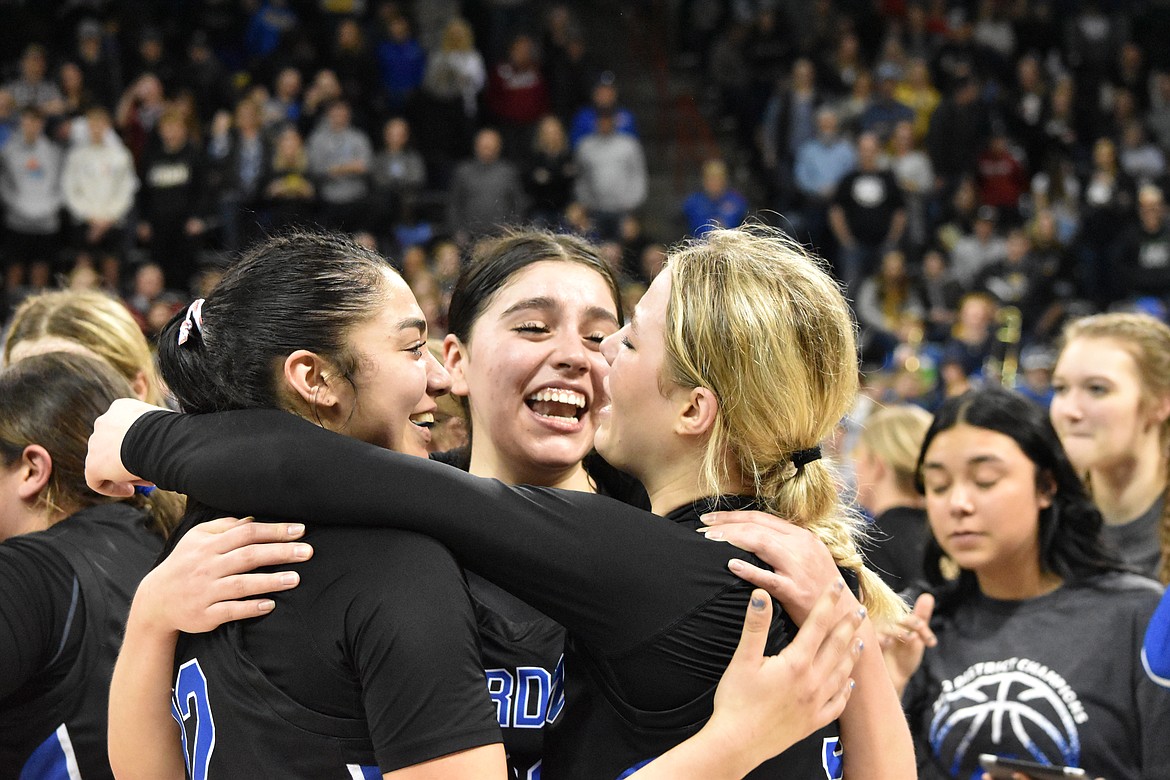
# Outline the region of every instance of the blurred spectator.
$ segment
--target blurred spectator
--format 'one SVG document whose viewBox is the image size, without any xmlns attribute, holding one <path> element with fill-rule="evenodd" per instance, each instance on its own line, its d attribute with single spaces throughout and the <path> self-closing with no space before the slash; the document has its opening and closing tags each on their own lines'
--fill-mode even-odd
<svg viewBox="0 0 1170 780">
<path fill-rule="evenodd" d="M 811 244 L 817 247 L 823 246 L 826 235 L 829 206 L 842 179 L 856 167 L 857 156 L 853 145 L 839 134 L 837 113 L 831 108 L 823 107 L 816 114 L 817 135 L 806 142 L 797 150 L 794 167 L 794 179 L 798 194 L 800 221 L 798 231 L 807 235 Z"/>
<path fill-rule="evenodd" d="M 587 103 L 599 70 L 591 58 L 585 39 L 575 23 L 568 21 L 569 10 L 564 6 L 554 6 L 548 16 L 550 28 L 547 36 L 544 61 L 552 111 L 567 125 L 579 107 Z M 566 21 L 554 24 L 553 20 L 563 15 Z"/>
<path fill-rule="evenodd" d="M 964 176 L 958 182 L 942 212 L 935 230 L 935 241 L 949 254 L 960 238 L 971 233 L 973 229 L 979 205 L 976 188 L 972 177 Z"/>
<path fill-rule="evenodd" d="M 906 236 L 909 247 L 915 250 L 921 249 L 927 242 L 929 222 L 928 206 L 933 193 L 935 181 L 933 170 L 928 155 L 914 147 L 914 131 L 911 122 L 903 121 L 896 124 L 891 142 L 891 152 L 887 157 L 884 164 L 893 174 L 903 194 L 907 212 Z"/>
<path fill-rule="evenodd" d="M 19 114 L 12 94 L 7 88 L 0 88 L 0 148 L 4 147 L 10 137 L 18 132 L 19 124 Z"/>
<path fill-rule="evenodd" d="M 297 124 L 301 117 L 302 76 L 295 67 L 285 67 L 280 70 L 275 80 L 273 93 L 264 103 L 262 116 L 265 130 L 270 132 L 287 123 Z"/>
<path fill-rule="evenodd" d="M 98 103 L 112 111 L 121 92 L 121 77 L 119 64 L 113 56 L 106 50 L 102 25 L 91 17 L 80 22 L 77 29 L 76 63 L 82 72 L 85 85 Z"/>
<path fill-rule="evenodd" d="M 931 82 L 929 67 L 923 58 L 914 58 L 909 61 L 902 80 L 895 88 L 893 96 L 895 100 L 911 109 L 914 113 L 913 125 L 915 145 L 925 141 L 929 129 L 931 118 L 941 99 L 941 95 Z"/>
<path fill-rule="evenodd" d="M 1147 117 L 1147 125 L 1160 147 L 1165 150 L 1170 148 L 1170 72 L 1156 72 L 1152 77 L 1152 107 Z"/>
<path fill-rule="evenodd" d="M 530 164 L 525 171 L 524 184 L 531 206 L 530 218 L 536 223 L 547 226 L 555 225 L 572 198 L 577 171 L 577 166 L 564 128 L 557 116 L 549 115 L 541 119 L 534 141 Z"/>
<path fill-rule="evenodd" d="M 877 271 L 864 278 L 859 285 L 855 307 L 861 331 L 859 347 L 862 365 L 881 367 L 887 365 L 897 345 L 908 338 L 909 331 L 923 323 L 924 310 L 908 270 L 905 256 L 900 250 L 892 249 L 883 254 Z"/>
<path fill-rule="evenodd" d="M 536 124 L 549 110 L 549 98 L 535 42 L 529 35 L 516 35 L 509 46 L 507 58 L 493 67 L 489 76 L 486 94 L 486 105 L 491 116 L 497 121 L 506 146 L 513 150 L 526 150 L 530 147 L 532 134 Z"/>
<path fill-rule="evenodd" d="M 1121 167 L 1127 176 L 1138 184 L 1152 183 L 1158 181 L 1166 172 L 1166 161 L 1164 152 L 1154 143 L 1147 139 L 1145 129 L 1140 121 L 1134 120 L 1123 126 L 1119 154 Z"/>
<path fill-rule="evenodd" d="M 959 235 L 950 252 L 951 267 L 954 277 L 968 290 L 973 289 L 975 281 L 985 268 L 1004 259 L 1006 255 L 1006 241 L 996 232 L 999 216 L 997 210 L 991 206 L 982 206 L 978 209 L 971 233 Z"/>
<path fill-rule="evenodd" d="M 245 32 L 245 51 L 252 65 L 257 65 L 262 60 L 274 53 L 284 37 L 298 25 L 298 17 L 290 6 L 289 0 L 262 0 L 250 19 Z"/>
<path fill-rule="evenodd" d="M 1029 54 L 1020 58 L 1016 65 L 1015 82 L 1007 97 L 1005 120 L 1012 136 L 1023 147 L 1025 159 L 1034 170 L 1045 163 L 1043 125 L 1048 94 L 1040 61 L 1035 55 Z"/>
<path fill-rule="evenodd" d="M 421 151 L 438 175 L 441 183 L 447 184 L 453 162 L 466 154 L 478 112 L 478 96 L 485 86 L 486 72 L 483 58 L 475 48 L 471 26 L 464 20 L 456 16 L 448 22 L 443 32 L 441 46 L 429 54 L 423 85 L 425 99 L 414 124 Z"/>
<path fill-rule="evenodd" d="M 85 138 L 84 119 L 85 110 L 95 103 L 84 82 L 84 76 L 77 64 L 71 61 L 65 61 L 58 69 L 58 83 L 62 96 L 62 109 L 49 126 L 48 135 L 58 143 L 66 146 L 77 141 Z"/>
<path fill-rule="evenodd" d="M 1050 405 L 1053 397 L 1052 377 L 1057 355 L 1049 348 L 1039 345 L 1031 345 L 1023 348 L 1021 352 L 1019 365 L 1020 369 L 1019 378 L 1015 390 L 1047 410 Z"/>
<path fill-rule="evenodd" d="M 1004 258 L 992 262 L 981 271 L 975 280 L 974 289 L 992 295 L 1000 306 L 1013 306 L 1021 312 L 1023 333 L 1030 333 L 1042 317 L 1051 301 L 1051 294 L 1044 273 L 1044 269 L 1031 251 L 1031 243 L 1024 228 L 1013 228 L 1007 233 Z"/>
<path fill-rule="evenodd" d="M 1050 95 L 1041 129 L 1045 158 L 1042 163 L 1045 167 L 1049 166 L 1054 158 L 1079 162 L 1083 158 L 1084 152 L 1082 124 L 1076 112 L 1075 89 L 1073 81 L 1067 77 L 1057 81 Z"/>
<path fill-rule="evenodd" d="M 375 208 L 380 212 L 378 222 L 385 222 L 376 228 L 376 232 L 384 232 L 395 223 L 415 220 L 417 199 L 427 183 L 427 173 L 424 161 L 420 153 L 410 146 L 410 127 L 405 119 L 396 117 L 387 121 L 383 128 L 383 149 L 375 156 L 372 166 Z"/>
<path fill-rule="evenodd" d="M 1021 197 L 1028 189 L 1028 179 L 1026 169 L 1002 128 L 998 128 L 992 132 L 988 145 L 979 154 L 976 164 L 978 196 L 981 204 L 995 207 L 1006 221 L 1013 223 L 1018 221 L 1018 204 Z"/>
<path fill-rule="evenodd" d="M 1084 280 L 1083 289 L 1094 294 L 1099 305 L 1103 306 L 1120 297 L 1123 291 L 1118 289 L 1119 278 L 1110 269 L 1110 256 L 1115 242 L 1133 215 L 1134 205 L 1134 184 L 1120 167 L 1114 143 L 1106 138 L 1099 138 L 1093 149 L 1093 166 L 1084 184 L 1080 209 L 1081 225 L 1078 242 Z"/>
<path fill-rule="evenodd" d="M 131 82 L 136 81 L 146 74 L 152 74 L 159 79 L 164 89 L 169 92 L 175 88 L 176 66 L 167 50 L 162 32 L 156 27 L 148 25 L 141 30 L 137 44 L 136 52 L 129 70 Z"/>
<path fill-rule="evenodd" d="M 222 246 L 226 250 L 233 253 L 259 236 L 258 215 L 264 182 L 268 177 L 267 167 L 271 160 L 271 150 L 262 131 L 262 107 L 252 100 L 244 99 L 235 106 L 234 119 L 225 111 L 219 112 L 213 122 L 211 136 L 207 148 L 209 167 L 209 196 L 217 201 Z"/>
<path fill-rule="evenodd" d="M 286 125 L 276 139 L 268 178 L 263 187 L 263 195 L 269 211 L 268 218 L 274 232 L 291 225 L 307 225 L 315 212 L 316 198 L 316 189 L 310 177 L 307 152 L 301 135 L 294 125 Z"/>
<path fill-rule="evenodd" d="M 337 25 L 330 53 L 326 58 L 327 65 L 336 75 L 340 84 L 342 96 L 351 106 L 351 111 L 358 111 L 363 121 L 359 123 L 363 128 L 367 126 L 365 120 L 371 112 L 371 102 L 381 97 L 381 92 L 376 90 L 381 81 L 375 56 L 367 44 L 363 30 L 355 18 L 343 18 Z"/>
<path fill-rule="evenodd" d="M 149 247 L 151 259 L 163 267 L 168 286 L 185 290 L 195 272 L 201 237 L 207 227 L 204 218 L 207 212 L 206 168 L 203 156 L 190 139 L 187 125 L 182 115 L 169 108 L 158 120 L 159 146 L 147 153 L 143 166 L 142 185 L 138 194 L 138 239 Z"/>
<path fill-rule="evenodd" d="M 319 200 L 321 222 L 327 227 L 348 232 L 356 232 L 366 228 L 366 200 L 370 192 L 369 173 L 373 155 L 370 141 L 364 132 L 351 126 L 350 104 L 343 100 L 338 100 L 329 105 L 325 120 L 309 137 L 307 147 L 310 174 L 314 177 Z"/>
<path fill-rule="evenodd" d="M 873 75 L 867 70 L 863 70 L 858 73 L 845 97 L 837 101 L 834 107 L 837 112 L 841 126 L 847 135 L 855 135 L 860 132 L 861 118 L 874 102 Z"/>
<path fill-rule="evenodd" d="M 1114 265 L 1121 277 L 1121 290 L 1126 298 L 1155 297 L 1170 302 L 1170 232 L 1163 192 L 1155 185 L 1144 185 L 1139 191 L 1137 197 L 1138 220 L 1122 234 L 1114 253 Z"/>
<path fill-rule="evenodd" d="M 700 237 L 712 229 L 737 227 L 743 223 L 748 214 L 748 201 L 737 191 L 730 188 L 726 163 L 719 159 L 710 159 L 703 164 L 701 176 L 701 188 L 687 196 L 682 205 L 682 211 L 686 221 L 688 232 L 691 236 Z"/>
<path fill-rule="evenodd" d="M 889 171 L 880 169 L 879 146 L 877 136 L 867 132 L 857 139 L 857 169 L 845 177 L 838 186 L 829 211 L 829 222 L 838 246 L 835 266 L 851 297 L 855 299 L 860 280 L 877 269 L 881 251 L 899 246 L 907 221 L 903 197 L 895 179 Z"/>
<path fill-rule="evenodd" d="M 58 115 L 63 109 L 63 102 L 59 88 L 48 76 L 48 66 L 46 49 L 41 45 L 34 43 L 25 48 L 19 60 L 19 73 L 17 78 L 7 83 L 4 87 L 12 94 L 17 110 L 35 106 L 45 119 Z"/>
<path fill-rule="evenodd" d="M 969 377 L 980 376 L 987 362 L 995 356 L 997 346 L 994 329 L 997 307 L 993 298 L 986 293 L 973 292 L 965 295 L 959 305 L 955 324 L 950 338 L 944 346 L 944 363 L 948 359 L 955 361 L 961 366 L 964 374 Z"/>
<path fill-rule="evenodd" d="M 155 75 L 147 73 L 141 76 L 129 86 L 119 101 L 115 117 L 115 123 L 134 159 L 138 169 L 142 170 L 143 163 L 157 123 L 166 107 L 162 82 Z"/>
<path fill-rule="evenodd" d="M 822 74 L 826 88 L 831 92 L 846 93 L 853 91 L 856 82 L 862 73 L 868 72 L 863 63 L 860 40 L 855 32 L 845 31 L 837 35 L 835 48 L 825 62 Z"/>
<path fill-rule="evenodd" d="M 341 82 L 335 72 L 328 68 L 320 68 L 314 75 L 309 86 L 304 93 L 301 109 L 300 129 L 307 134 L 311 134 L 325 125 L 329 107 L 344 98 Z"/>
<path fill-rule="evenodd" d="M 707 79 L 717 87 L 719 94 L 719 118 L 733 122 L 740 144 L 750 143 L 754 124 L 751 120 L 752 107 L 751 92 L 753 80 L 745 49 L 750 29 L 746 24 L 736 21 L 728 25 L 713 43 L 707 65 Z M 778 91 L 785 87 L 784 79 L 778 79 L 775 86 Z"/>
<path fill-rule="evenodd" d="M 525 199 L 518 172 L 513 164 L 501 158 L 503 144 L 500 133 L 488 127 L 478 132 L 475 138 L 473 159 L 463 161 L 455 170 L 449 194 L 447 218 L 448 229 L 462 247 L 481 236 L 498 229 L 511 220 L 519 219 L 525 212 Z"/>
<path fill-rule="evenodd" d="M 112 123 L 108 111 L 96 105 L 86 113 L 88 137 L 70 149 L 65 159 L 62 180 L 63 199 L 72 220 L 71 247 L 87 255 L 100 268 L 107 287 L 118 289 L 121 261 L 125 244 L 126 221 L 133 206 L 138 184 L 131 155 L 116 135 L 110 133 Z"/>
<path fill-rule="evenodd" d="M 642 222 L 636 216 L 631 214 L 623 218 L 620 224 L 618 237 L 622 250 L 621 267 L 626 278 L 637 280 L 648 283 L 650 280 L 643 277 L 643 271 L 641 257 L 646 248 L 652 244 L 651 239 L 645 234 Z"/>
<path fill-rule="evenodd" d="M 901 74 L 897 66 L 886 62 L 877 71 L 877 90 L 872 100 L 859 117 L 859 126 L 862 132 L 873 132 L 882 143 L 888 142 L 893 133 L 894 127 L 901 121 L 912 121 L 915 117 L 914 110 L 895 99 L 895 91 Z"/>
<path fill-rule="evenodd" d="M 618 92 L 612 71 L 602 73 L 592 91 L 590 104 L 580 108 L 574 116 L 569 133 L 572 146 L 576 149 L 585 137 L 596 133 L 600 115 L 606 113 L 612 116 L 616 132 L 637 137 L 635 118 L 629 110 L 618 105 Z"/>
<path fill-rule="evenodd" d="M 197 30 L 190 37 L 187 48 L 187 60 L 179 70 L 177 76 L 177 86 L 190 92 L 195 99 L 197 113 L 201 123 L 208 123 L 217 111 L 230 109 L 233 103 L 230 75 L 214 54 L 205 31 Z"/>
<path fill-rule="evenodd" d="M 979 84 L 970 76 L 961 78 L 955 85 L 954 91 L 944 98 L 932 117 L 927 138 L 927 149 L 937 175 L 942 176 L 948 191 L 953 189 L 959 178 L 975 169 L 977 155 L 989 133 L 990 123 L 986 106 L 979 100 Z"/>
<path fill-rule="evenodd" d="M 383 92 L 386 97 L 387 108 L 392 112 L 401 112 L 421 86 L 426 69 L 426 52 L 415 38 L 409 19 L 401 13 L 395 13 L 386 21 L 386 37 L 376 48 L 376 56 Z"/>
<path fill-rule="evenodd" d="M 816 73 L 812 61 L 802 57 L 794 62 L 789 80 L 778 80 L 775 89 L 768 101 L 759 127 L 757 145 L 763 168 L 768 172 L 767 190 L 777 193 L 777 208 L 784 209 L 795 201 L 798 187 L 793 173 L 798 153 L 803 145 L 818 137 L 818 114 L 825 99 L 815 84 Z"/>
<path fill-rule="evenodd" d="M 597 131 L 582 139 L 577 150 L 578 176 L 576 184 L 577 200 L 585 206 L 603 237 L 615 237 L 621 217 L 640 207 L 647 197 L 647 172 L 644 152 L 638 139 L 632 135 L 618 132 L 614 112 L 602 112 L 597 117 Z"/>
<path fill-rule="evenodd" d="M 21 108 L 19 130 L 0 150 L 0 200 L 4 207 L 4 222 L 7 229 L 6 246 L 6 267 L 17 279 L 27 270 L 30 276 L 45 277 L 56 261 L 59 249 L 58 234 L 60 227 L 62 157 L 59 148 L 44 135 L 45 119 L 35 105 L 30 103 Z"/>
<path fill-rule="evenodd" d="M 917 280 L 918 297 L 924 308 L 925 340 L 940 343 L 947 339 L 954 324 L 959 303 L 964 292 L 962 285 L 952 276 L 947 266 L 945 254 L 939 248 L 930 248 L 923 255 L 921 271 Z"/>
</svg>

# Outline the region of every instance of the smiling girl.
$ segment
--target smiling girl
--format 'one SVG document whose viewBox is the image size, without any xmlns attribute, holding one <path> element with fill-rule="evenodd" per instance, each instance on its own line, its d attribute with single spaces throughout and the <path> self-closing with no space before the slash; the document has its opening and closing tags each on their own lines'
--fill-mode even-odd
<svg viewBox="0 0 1170 780">
<path fill-rule="evenodd" d="M 544 771 L 562 777 L 612 777 L 626 774 L 698 730 L 711 711 L 715 683 L 729 661 L 750 587 L 727 572 L 727 559 L 747 555 L 691 534 L 711 508 L 759 507 L 798 519 L 822 539 L 840 563 L 860 577 L 862 600 L 883 618 L 900 613 L 900 601 L 861 565 L 848 518 L 817 447 L 853 402 L 857 379 L 852 321 L 841 293 L 819 264 L 781 237 L 763 230 L 718 230 L 676 253 L 638 306 L 633 320 L 601 345 L 611 367 L 596 443 L 609 462 L 641 479 L 660 518 L 599 496 L 531 487 L 513 488 L 336 437 L 284 415 L 253 411 L 217 418 L 149 415 L 133 428 L 121 455 L 130 459 L 131 475 L 117 461 L 117 447 L 96 458 L 92 479 L 125 482 L 137 470 L 221 505 L 266 508 L 295 516 L 331 506 L 352 522 L 385 522 L 417 528 L 442 540 L 472 567 L 566 626 L 565 706 L 553 708 Z M 905 729 L 867 621 L 861 631 L 870 641 L 854 672 L 859 685 L 839 723 L 802 741 L 751 777 L 835 777 L 850 776 L 905 778 L 913 769 Z M 792 632 L 788 618 L 778 614 L 770 632 L 769 653 L 783 645 Z M 566 418 L 558 407 L 543 407 L 535 413 Z M 791 617 L 800 623 L 807 611 L 797 604 Z M 556 398 L 532 402 L 566 404 Z"/>
</svg>

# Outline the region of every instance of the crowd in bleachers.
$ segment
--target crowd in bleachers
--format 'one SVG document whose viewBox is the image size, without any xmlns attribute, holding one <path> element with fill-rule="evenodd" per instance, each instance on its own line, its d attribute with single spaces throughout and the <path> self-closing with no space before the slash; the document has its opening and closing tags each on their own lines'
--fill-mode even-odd
<svg viewBox="0 0 1170 780">
<path fill-rule="evenodd" d="M 931 404 L 989 373 L 998 379 L 1003 361 L 1028 368 L 1041 396 L 1052 342 L 1067 317 L 1099 310 L 1135 307 L 1164 317 L 1170 292 L 1170 241 L 1164 196 L 1170 140 L 1170 58 L 1163 42 L 1169 19 L 1157 4 L 1126 2 L 892 1 L 861 3 L 821 0 L 814 4 L 764 2 L 708 3 L 695 0 L 679 4 L 680 48 L 718 93 L 718 120 L 761 195 L 752 207 L 776 212 L 775 219 L 829 258 L 853 299 L 863 334 L 863 363 L 881 394 Z"/>
<path fill-rule="evenodd" d="M 258 237 L 289 225 L 315 225 L 354 234 L 404 266 L 441 331 L 444 298 L 458 270 L 443 258 L 460 259 L 471 241 L 510 222 L 533 222 L 617 242 L 606 251 L 640 276 L 641 228 L 630 214 L 646 199 L 646 167 L 633 115 L 619 105 L 613 72 L 595 58 L 572 5 L 537 2 L 302 2 L 255 0 L 241 3 L 29 4 L 19 7 L 0 68 L 0 190 L 3 209 L 4 315 L 31 292 L 57 286 L 98 287 L 126 298 L 148 332 L 155 332 L 178 305 L 216 279 L 225 257 Z"/>
<path fill-rule="evenodd" d="M 647 204 L 647 168 L 636 116 L 621 103 L 610 63 L 597 61 L 574 5 L 537 2 L 157 2 L 134 10 L 115 2 L 61 8 L 24 5 L 9 32 L 0 97 L 0 197 L 3 203 L 4 311 L 35 290 L 56 286 L 99 287 L 125 297 L 150 333 L 185 299 L 214 280 L 224 257 L 262 234 L 296 223 L 352 232 L 400 264 L 441 332 L 446 298 L 470 242 L 508 222 L 534 222 L 597 239 L 636 296 L 661 262 L 664 242 L 754 216 L 776 222 L 826 256 L 850 294 L 862 329 L 863 365 L 880 394 L 930 405 L 1008 364 L 1043 399 L 1053 340 L 1069 316 L 1123 306 L 1165 315 L 1170 291 L 1170 243 L 1165 202 L 1170 144 L 1170 55 L 1156 44 L 1170 19 L 1159 7 L 1137 2 L 853 1 L 691 0 L 649 6 L 675 18 L 674 61 L 693 66 L 718 99 L 710 122 L 728 139 L 726 154 L 693 171 L 701 186 L 674 205 Z M 647 237 L 640 216 L 650 208 L 679 214 L 677 234 Z"/>
</svg>

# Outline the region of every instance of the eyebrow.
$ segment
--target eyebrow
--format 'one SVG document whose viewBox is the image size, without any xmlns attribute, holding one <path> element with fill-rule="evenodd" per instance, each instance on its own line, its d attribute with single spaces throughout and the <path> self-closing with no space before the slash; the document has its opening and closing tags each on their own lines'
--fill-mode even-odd
<svg viewBox="0 0 1170 780">
<path fill-rule="evenodd" d="M 550 297 L 544 296 L 538 296 L 518 301 L 503 312 L 503 316 L 526 310 L 535 310 L 548 311 L 559 308 L 559 303 Z M 617 324 L 618 320 L 614 313 L 602 306 L 591 306 L 586 311 L 587 318 L 600 319 Z"/>
<path fill-rule="evenodd" d="M 966 466 L 978 466 L 988 464 L 1004 464 L 1003 459 L 997 456 L 988 454 L 989 455 L 978 455 L 968 460 Z M 923 464 L 923 470 L 931 469 L 940 470 L 945 470 L 945 466 L 939 462 L 932 462 L 928 461 Z"/>
<path fill-rule="evenodd" d="M 427 324 L 425 320 L 417 317 L 409 317 L 399 321 L 396 325 L 397 330 L 418 329 L 421 333 L 426 333 L 427 329 Z"/>
</svg>

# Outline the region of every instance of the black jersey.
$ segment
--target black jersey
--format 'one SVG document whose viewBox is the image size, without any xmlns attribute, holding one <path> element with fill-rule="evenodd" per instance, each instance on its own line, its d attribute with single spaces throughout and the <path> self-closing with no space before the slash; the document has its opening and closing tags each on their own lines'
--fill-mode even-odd
<svg viewBox="0 0 1170 780">
<path fill-rule="evenodd" d="M 431 538 L 391 529 L 317 527 L 314 523 L 303 539 L 314 547 L 314 557 L 295 566 L 303 579 L 296 589 L 271 595 L 277 605 L 272 613 L 252 620 L 228 623 L 207 634 L 182 634 L 177 649 L 172 713 L 180 727 L 191 778 L 283 777 L 334 778 L 372 777 L 466 749 L 501 741 L 485 691 L 472 610 L 460 568 L 448 552 Z M 225 511 L 201 507 L 184 521 L 184 527 Z"/>
<path fill-rule="evenodd" d="M 507 753 L 509 773 L 518 780 L 536 780 L 542 775 L 544 751 L 544 729 L 551 713 L 559 712 L 564 699 L 564 673 L 562 659 L 566 633 L 560 624 L 473 572 L 468 572 L 467 577 L 480 638 L 485 675 Z M 584 466 L 599 494 L 611 496 L 631 505 L 648 508 L 650 503 L 644 489 L 636 479 L 612 467 L 593 451 L 584 458 Z M 433 455 L 433 459 L 467 471 L 470 463 L 469 449 L 463 448 Z"/>
<path fill-rule="evenodd" d="M 44 531 L 13 537 L 0 544 L 0 751 L 0 778 L 112 778 L 106 747 L 107 708 L 109 684 L 133 593 L 162 547 L 161 538 L 149 530 L 146 514 L 122 502 L 84 509 Z"/>
<path fill-rule="evenodd" d="M 125 438 L 121 455 L 130 470 L 159 484 L 238 511 L 296 517 L 329 516 L 332 521 L 363 524 L 382 523 L 433 535 L 467 566 L 564 625 L 571 636 L 565 659 L 565 706 L 550 706 L 545 778 L 617 778 L 698 730 L 711 713 L 715 688 L 738 643 L 751 585 L 729 573 L 727 562 L 732 556 L 759 563 L 752 555 L 694 533 L 699 507 L 682 508 L 673 522 L 601 496 L 556 489 L 510 486 L 339 436 L 280 411 L 244 411 L 199 417 L 156 412 L 140 419 Z M 835 778 L 840 775 L 841 749 L 834 729 L 800 742 L 751 777 Z M 790 640 L 795 627 L 780 608 L 775 609 L 767 650 L 774 654 Z"/>
</svg>

